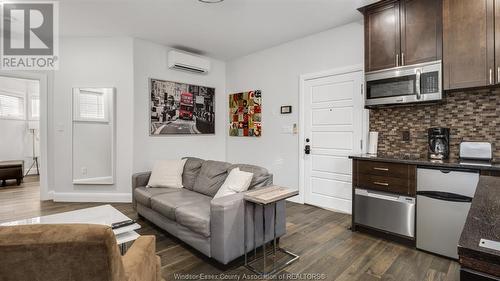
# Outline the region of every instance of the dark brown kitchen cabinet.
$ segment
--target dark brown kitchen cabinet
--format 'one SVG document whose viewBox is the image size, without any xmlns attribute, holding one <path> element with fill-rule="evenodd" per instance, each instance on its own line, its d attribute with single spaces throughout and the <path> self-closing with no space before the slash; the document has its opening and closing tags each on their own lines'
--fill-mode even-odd
<svg viewBox="0 0 500 281">
<path fill-rule="evenodd" d="M 414 197 L 416 194 L 416 166 L 405 164 L 373 161 L 353 160 L 353 186 L 359 188 L 380 191 Z"/>
<path fill-rule="evenodd" d="M 494 36 L 495 40 L 494 44 L 495 46 L 495 68 L 493 72 L 495 73 L 495 80 L 496 84 L 500 84 L 500 0 L 495 0 L 494 5 L 494 22 L 495 26 L 494 27 L 495 32 Z"/>
<path fill-rule="evenodd" d="M 365 16 L 365 67 L 367 72 L 383 69 L 395 67 L 399 65 L 400 41 L 399 8 L 399 2 L 392 2 L 381 6 L 376 6 L 366 11 Z"/>
<path fill-rule="evenodd" d="M 364 15 L 365 25 L 365 71 L 367 72 L 401 66 L 433 61 L 442 59 L 442 0 L 385 0 L 359 9 Z"/>
<path fill-rule="evenodd" d="M 401 65 L 408 65 L 432 61 L 440 60 L 442 56 L 442 1 L 438 0 L 405 0 L 400 2 L 401 8 Z"/>
<path fill-rule="evenodd" d="M 499 14 L 494 9 L 494 0 L 444 0 L 443 5 L 443 61 L 444 89 L 446 90 L 485 86 L 495 84 L 499 79 L 500 72 L 496 73 L 495 69 L 495 40 L 500 41 L 500 36 L 495 36 L 495 23 L 494 16 Z M 500 8 L 499 1 L 497 1 L 496 9 Z M 500 18 L 497 19 L 497 25 L 499 24 Z M 498 33 L 500 28 L 496 28 Z M 498 49 L 500 44 L 496 44 Z"/>
</svg>

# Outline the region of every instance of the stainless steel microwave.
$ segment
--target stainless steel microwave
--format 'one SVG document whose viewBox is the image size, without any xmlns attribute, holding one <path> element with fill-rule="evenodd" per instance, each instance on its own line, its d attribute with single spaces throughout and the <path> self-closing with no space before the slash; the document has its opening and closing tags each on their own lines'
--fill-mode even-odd
<svg viewBox="0 0 500 281">
<path fill-rule="evenodd" d="M 386 105 L 413 103 L 436 101 L 442 99 L 442 65 L 441 61 L 436 61 L 432 62 L 399 67 L 384 70 L 369 72 L 365 74 L 366 82 L 366 97 L 365 106 L 370 107 Z"/>
</svg>

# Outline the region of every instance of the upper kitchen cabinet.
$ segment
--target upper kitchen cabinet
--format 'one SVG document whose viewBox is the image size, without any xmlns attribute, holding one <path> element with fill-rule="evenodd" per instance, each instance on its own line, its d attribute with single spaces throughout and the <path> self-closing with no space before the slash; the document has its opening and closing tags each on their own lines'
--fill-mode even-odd
<svg viewBox="0 0 500 281">
<path fill-rule="evenodd" d="M 444 89 L 446 90 L 485 86 L 495 84 L 495 80 L 500 83 L 500 67 L 495 72 L 495 17 L 494 4 L 494 0 L 444 0 L 443 5 L 443 63 Z M 496 10 L 500 8 L 500 1 L 497 1 Z M 500 28 L 496 28 L 496 32 L 500 32 Z M 500 38 L 500 36 L 496 36 L 497 42 Z M 499 48 L 500 44 L 496 43 L 496 47 Z"/>
<path fill-rule="evenodd" d="M 392 2 L 384 5 L 376 5 L 364 11 L 365 23 L 365 68 L 367 72 L 382 69 L 395 67 L 399 65 L 400 42 L 399 8 L 399 2 Z"/>
<path fill-rule="evenodd" d="M 401 65 L 408 65 L 432 61 L 440 60 L 442 56 L 442 0 L 405 0 L 400 2 L 401 8 Z"/>
<path fill-rule="evenodd" d="M 386 0 L 359 9 L 364 15 L 365 25 L 365 71 L 367 72 L 401 66 L 438 60 L 442 58 L 442 0 Z"/>
</svg>

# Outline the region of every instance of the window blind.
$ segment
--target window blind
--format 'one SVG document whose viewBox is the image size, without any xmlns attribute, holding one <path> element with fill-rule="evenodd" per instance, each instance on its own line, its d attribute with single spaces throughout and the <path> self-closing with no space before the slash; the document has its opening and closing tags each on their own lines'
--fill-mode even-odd
<svg viewBox="0 0 500 281">
<path fill-rule="evenodd" d="M 40 100 L 39 96 L 33 95 L 31 97 L 31 118 L 29 119 L 35 120 L 39 119 L 40 115 Z"/>
<path fill-rule="evenodd" d="M 23 119 L 24 117 L 24 98 L 22 97 L 12 95 L 0 94 L 0 117 L 9 118 Z"/>
<path fill-rule="evenodd" d="M 79 114 L 81 119 L 98 120 L 105 120 L 105 105 L 104 96 L 102 93 L 98 93 L 85 91 L 80 91 L 79 96 Z"/>
</svg>

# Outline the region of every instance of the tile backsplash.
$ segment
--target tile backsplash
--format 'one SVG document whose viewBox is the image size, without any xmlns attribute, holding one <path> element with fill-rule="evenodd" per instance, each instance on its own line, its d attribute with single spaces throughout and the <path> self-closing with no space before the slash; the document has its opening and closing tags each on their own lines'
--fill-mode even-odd
<svg viewBox="0 0 500 281">
<path fill-rule="evenodd" d="M 459 149 L 459 142 L 464 141 L 485 141 L 493 143 L 493 156 L 496 161 L 500 161 L 500 88 L 496 89 L 488 89 L 446 93 L 443 102 L 438 104 L 425 104 L 403 107 L 382 108 L 370 110 L 370 131 L 379 131 L 378 153 L 391 156 L 404 155 L 415 157 L 427 157 L 427 129 L 433 127 L 450 127 L 450 159 L 458 159 Z M 410 141 L 403 141 L 403 131 L 410 131 Z"/>
</svg>

